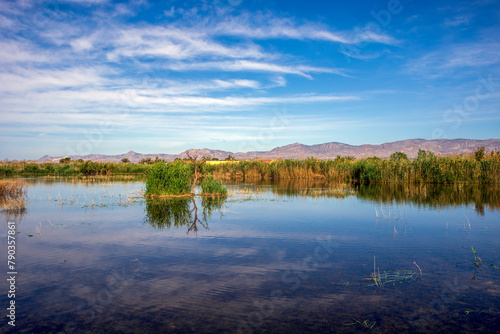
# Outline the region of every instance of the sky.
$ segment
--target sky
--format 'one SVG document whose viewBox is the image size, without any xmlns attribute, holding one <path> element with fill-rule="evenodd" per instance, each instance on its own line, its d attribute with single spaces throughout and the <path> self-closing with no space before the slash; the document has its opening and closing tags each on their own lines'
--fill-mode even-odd
<svg viewBox="0 0 500 334">
<path fill-rule="evenodd" d="M 53 156 L 97 154 L 122 154 L 131 150 L 142 153 L 178 153 L 191 148 L 219 149 L 234 152 L 262 151 L 297 142 L 308 145 L 337 141 L 353 145 L 382 143 L 415 138 L 434 139 L 479 139 L 500 138 L 500 3 L 496 1 L 395 1 L 208 0 L 204 1 L 20 0 L 0 0 L 0 159 L 37 159 L 47 154 Z"/>
</svg>

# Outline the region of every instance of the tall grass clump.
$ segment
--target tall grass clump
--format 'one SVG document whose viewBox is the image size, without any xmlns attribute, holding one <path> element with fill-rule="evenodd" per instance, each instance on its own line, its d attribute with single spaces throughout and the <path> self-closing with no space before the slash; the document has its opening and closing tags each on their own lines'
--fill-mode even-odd
<svg viewBox="0 0 500 334">
<path fill-rule="evenodd" d="M 21 180 L 0 180 L 0 211 L 10 213 L 20 213 L 26 209 L 26 203 L 25 199 L 26 191 L 28 184 Z"/>
<path fill-rule="evenodd" d="M 215 195 L 213 194 L 222 195 L 226 195 L 227 193 L 227 189 L 223 186 L 221 181 L 219 180 L 215 180 L 211 177 L 207 177 L 205 178 L 204 178 L 201 184 L 202 192 L 202 194 L 206 194 Z"/>
<path fill-rule="evenodd" d="M 7 196 L 12 198 L 16 197 L 20 197 L 24 195 L 27 187 L 27 183 L 21 180 L 0 180 L 0 196 Z"/>
<path fill-rule="evenodd" d="M 145 196 L 163 196 L 182 195 L 189 194 L 191 189 L 191 179 L 193 172 L 192 165 L 181 162 L 170 163 L 158 162 L 149 169 L 147 176 Z"/>
</svg>

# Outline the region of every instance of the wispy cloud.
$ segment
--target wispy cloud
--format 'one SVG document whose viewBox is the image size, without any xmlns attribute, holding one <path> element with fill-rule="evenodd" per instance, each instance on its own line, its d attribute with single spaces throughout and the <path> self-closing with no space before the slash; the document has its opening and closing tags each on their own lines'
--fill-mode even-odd
<svg viewBox="0 0 500 334">
<path fill-rule="evenodd" d="M 105 79 L 99 75 L 97 68 L 77 68 L 67 70 L 29 69 L 19 68 L 14 71 L 4 72 L 0 72 L 0 92 L 17 92 L 28 93 L 31 91 L 48 91 L 56 89 L 62 89 L 67 88 L 76 89 L 88 86 L 98 86 L 102 84 Z"/>
<path fill-rule="evenodd" d="M 312 80 L 310 73 L 328 73 L 346 76 L 345 71 L 341 69 L 325 68 L 299 65 L 297 66 L 292 66 L 280 65 L 272 63 L 260 62 L 245 60 L 237 60 L 235 61 L 212 62 L 190 63 L 176 63 L 167 65 L 167 68 L 178 71 L 199 71 L 212 70 L 234 72 L 243 72 L 248 71 L 280 73 L 285 74 L 293 74 L 305 77 Z"/>
<path fill-rule="evenodd" d="M 204 34 L 191 32 L 187 30 L 168 28 L 147 28 L 123 30 L 119 32 L 119 37 L 113 41 L 114 50 L 108 53 L 108 59 L 113 60 L 117 60 L 119 56 L 130 57 L 139 57 L 143 56 L 156 57 L 162 57 L 174 59 L 188 59 L 200 56 L 209 56 L 229 58 L 262 58 L 266 55 L 259 50 L 259 46 L 252 44 L 242 46 L 238 45 L 234 46 L 225 46 L 214 41 Z"/>
<path fill-rule="evenodd" d="M 85 5 L 89 5 L 100 4 L 108 2 L 108 0 L 60 0 L 60 2 L 75 3 L 77 3 Z"/>
<path fill-rule="evenodd" d="M 229 17 L 210 28 L 208 28 L 213 34 L 225 36 L 237 36 L 255 39 L 280 39 L 313 40 L 347 44 L 353 44 L 365 42 L 370 42 L 386 44 L 396 44 L 398 40 L 386 34 L 369 30 L 357 29 L 350 31 L 333 31 L 321 24 L 315 23 L 298 24 L 289 18 L 281 18 L 275 17 L 269 14 L 255 13 L 252 14 L 247 13 L 234 17 Z"/>
<path fill-rule="evenodd" d="M 133 90 L 129 89 L 119 90 L 106 90 L 84 89 L 77 90 L 34 92 L 20 96 L 10 96 L 4 97 L 4 110 L 10 110 L 14 112 L 28 111 L 33 110 L 35 105 L 38 112 L 60 112 L 64 111 L 101 113 L 105 110 L 117 114 L 121 108 L 127 108 L 127 114 L 138 112 L 169 113 L 202 113 L 226 110 L 236 111 L 252 109 L 259 106 L 277 104 L 306 104 L 310 103 L 352 101 L 360 99 L 354 96 L 320 95 L 310 95 L 275 97 L 243 97 L 237 96 L 213 97 L 186 95 L 177 95 L 161 94 L 162 90 Z"/>
<path fill-rule="evenodd" d="M 448 45 L 436 51 L 424 55 L 416 59 L 409 61 L 407 69 L 410 73 L 415 74 L 432 77 L 441 77 L 448 74 L 454 73 L 456 70 L 466 68 L 475 68 L 482 67 L 482 68 L 500 63 L 500 54 L 498 51 L 500 48 L 500 43 L 491 41 L 483 41 L 464 44 L 458 44 Z"/>
<path fill-rule="evenodd" d="M 412 10 L 406 5 L 404 14 L 392 16 L 390 24 L 380 29 L 369 28 L 370 4 L 362 14 L 357 5 L 345 4 L 346 14 L 319 13 L 295 11 L 289 4 L 273 3 L 261 11 L 256 3 L 241 2 L 237 7 L 226 1 L 181 2 L 135 1 L 61 0 L 55 3 L 26 0 L 0 1 L 0 114 L 2 139 L 13 142 L 16 131 L 29 134 L 42 142 L 48 138 L 70 138 L 79 127 L 83 130 L 95 128 L 104 120 L 113 122 L 114 131 L 109 140 L 119 141 L 133 133 L 150 138 L 167 136 L 174 142 L 190 142 L 193 126 L 198 131 L 197 142 L 212 134 L 232 140 L 256 139 L 270 121 L 275 110 L 289 108 L 294 116 L 301 115 L 301 120 L 289 115 L 291 134 L 276 134 L 276 138 L 294 137 L 298 133 L 316 138 L 315 131 L 324 131 L 324 139 L 332 134 L 327 130 L 341 127 L 374 126 L 368 122 L 345 122 L 327 118 L 333 116 L 363 117 L 372 112 L 391 117 L 390 124 L 397 124 L 396 116 L 404 104 L 416 115 L 420 106 L 433 110 L 432 102 L 417 101 L 416 95 L 429 97 L 428 91 L 419 87 L 421 78 L 436 80 L 432 84 L 444 83 L 442 90 L 452 95 L 453 87 L 447 86 L 450 77 L 457 78 L 498 71 L 500 43 L 494 38 L 497 27 L 490 17 L 481 16 L 490 10 L 484 6 L 482 13 L 454 7 L 424 15 L 427 4 Z M 480 17 L 489 23 L 480 29 Z M 390 99 L 382 95 L 394 92 Z M 414 25 L 417 31 L 406 31 Z M 371 135 L 382 137 L 380 132 Z"/>
<path fill-rule="evenodd" d="M 339 33 L 331 32 L 317 25 L 309 24 L 299 26 L 290 19 L 273 17 L 269 15 L 258 14 L 256 15 L 245 14 L 235 17 L 230 17 L 219 23 L 211 28 L 211 33 L 223 36 L 237 36 L 255 39 L 275 39 L 279 38 L 303 40 L 308 39 L 321 40 L 342 43 L 351 43 L 346 33 Z"/>
<path fill-rule="evenodd" d="M 25 65 L 26 63 L 33 64 L 45 64 L 49 63 L 51 59 L 48 52 L 40 50 L 34 45 L 31 43 L 18 41 L 13 39 L 0 39 L 0 64 L 5 66 L 9 66 L 19 64 Z"/>
<path fill-rule="evenodd" d="M 450 27 L 454 28 L 463 25 L 468 25 L 472 17 L 472 15 L 467 15 L 463 14 L 465 15 L 459 15 L 455 16 L 452 18 L 447 18 L 445 19 L 443 24 L 441 25 L 445 28 L 450 28 Z"/>
</svg>

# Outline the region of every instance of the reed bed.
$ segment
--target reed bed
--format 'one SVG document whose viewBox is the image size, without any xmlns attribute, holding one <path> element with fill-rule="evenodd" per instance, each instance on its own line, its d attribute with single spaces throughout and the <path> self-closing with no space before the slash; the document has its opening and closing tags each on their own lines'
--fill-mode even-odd
<svg viewBox="0 0 500 334">
<path fill-rule="evenodd" d="M 178 196 L 189 195 L 191 191 L 191 178 L 194 171 L 191 165 L 180 162 L 176 162 L 171 164 L 160 162 L 155 164 L 153 168 L 150 169 L 147 177 L 145 195 L 148 196 Z"/>
<path fill-rule="evenodd" d="M 10 213 L 18 213 L 22 212 L 26 210 L 26 200 L 25 196 L 28 185 L 27 183 L 21 180 L 0 180 L 0 211 Z"/>
<path fill-rule="evenodd" d="M 321 179 L 339 182 L 354 183 L 446 183 L 500 183 L 500 152 L 492 152 L 478 156 L 477 154 L 446 156 L 437 156 L 428 151 L 420 151 L 418 158 L 412 160 L 401 158 L 396 159 L 392 158 L 382 159 L 376 157 L 359 159 L 347 157 L 339 157 L 333 160 L 322 160 L 315 158 L 310 158 L 303 160 L 277 160 L 272 163 L 268 163 L 257 161 L 242 161 L 237 164 L 225 164 L 206 166 L 204 171 L 219 179 L 250 180 L 254 181 L 270 179 L 276 180 L 291 179 Z"/>
<path fill-rule="evenodd" d="M 417 159 L 408 159 L 404 153 L 396 152 L 390 158 L 382 159 L 375 157 L 357 159 L 353 157 L 338 157 L 334 159 L 323 160 L 313 157 L 299 160 L 293 159 L 278 159 L 271 163 L 253 160 L 246 160 L 228 164 L 206 164 L 200 167 L 203 176 L 211 176 L 215 179 L 226 180 L 245 180 L 249 181 L 295 179 L 319 179 L 350 183 L 496 183 L 500 183 L 500 152 L 489 152 L 479 149 L 472 154 L 439 156 L 429 151 L 420 150 Z M 32 161 L 8 161 L 0 162 L 0 176 L 21 175 L 51 175 L 84 177 L 118 175 L 124 174 L 147 175 L 160 160 L 155 161 L 150 160 L 139 163 L 127 163 L 97 162 L 79 160 L 75 161 L 67 160 L 60 162 L 37 163 Z M 173 163 L 188 164 L 186 161 L 178 160 Z"/>
<path fill-rule="evenodd" d="M 0 180 L 0 196 L 4 197 L 8 197 L 12 198 L 21 197 L 25 194 L 28 185 L 25 181 L 21 180 Z"/>
<path fill-rule="evenodd" d="M 210 177 L 205 177 L 201 183 L 202 195 L 227 195 L 227 191 L 226 187 L 223 186 L 221 181 L 219 180 L 214 180 L 214 179 Z"/>
</svg>

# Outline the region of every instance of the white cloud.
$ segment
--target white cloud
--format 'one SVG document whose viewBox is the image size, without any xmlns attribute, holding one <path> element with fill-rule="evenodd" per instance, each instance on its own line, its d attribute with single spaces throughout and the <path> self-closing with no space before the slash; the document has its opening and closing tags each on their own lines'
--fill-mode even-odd
<svg viewBox="0 0 500 334">
<path fill-rule="evenodd" d="M 227 81 L 216 79 L 213 81 L 221 88 L 227 88 L 240 87 L 257 89 L 261 87 L 260 83 L 254 80 L 238 79 Z"/>
<path fill-rule="evenodd" d="M 287 82 L 287 81 L 284 77 L 280 76 L 271 79 L 273 83 L 272 87 L 282 87 L 286 86 Z"/>
<path fill-rule="evenodd" d="M 154 113 L 194 113 L 230 110 L 235 111 L 250 110 L 262 105 L 285 104 L 304 104 L 326 102 L 354 101 L 360 99 L 356 96 L 318 95 L 301 95 L 278 97 L 253 97 L 231 96 L 219 97 L 188 95 L 174 95 L 164 94 L 164 89 L 149 89 L 145 90 L 135 89 L 122 89 L 112 90 L 84 88 L 78 90 L 69 90 L 33 91 L 11 96 L 2 97 L 4 110 L 12 112 L 23 112 L 36 111 L 42 113 L 48 112 L 97 113 L 107 112 L 114 113 L 124 112 L 129 113 L 143 112 Z M 232 84 L 241 86 L 241 82 Z M 215 84 L 221 86 L 221 82 Z M 248 85 L 250 81 L 243 84 Z"/>
<path fill-rule="evenodd" d="M 86 37 L 82 37 L 82 38 L 75 39 L 71 41 L 70 42 L 71 47 L 76 51 L 82 51 L 91 50 L 93 47 L 93 42 L 91 38 Z"/>
<path fill-rule="evenodd" d="M 267 104 L 282 104 L 293 103 L 297 104 L 302 103 L 322 102 L 343 101 L 356 100 L 357 98 L 353 96 L 320 96 L 316 95 L 310 96 L 273 97 L 228 97 L 220 98 L 193 96 L 158 97 L 151 97 L 138 94 L 134 100 L 139 104 L 172 106 L 191 107 L 231 107 L 238 108 L 252 106 L 257 106 Z"/>
<path fill-rule="evenodd" d="M 161 80 L 156 80 L 150 83 L 145 83 L 142 87 L 137 86 L 144 94 L 151 95 L 157 95 L 161 96 L 166 95 L 193 95 L 204 94 L 212 92 L 221 92 L 226 90 L 251 89 L 260 89 L 262 86 L 260 82 L 254 80 L 244 79 L 233 79 L 229 80 L 213 79 L 214 80 L 203 81 L 187 80 L 189 81 Z"/>
<path fill-rule="evenodd" d="M 471 19 L 471 15 L 458 15 L 452 18 L 447 18 L 445 19 L 443 24 L 441 25 L 445 28 L 449 28 L 450 27 L 454 28 L 459 26 L 462 25 L 468 25 Z"/>
<path fill-rule="evenodd" d="M 361 30 L 357 31 L 352 39 L 352 44 L 356 43 L 369 42 L 384 44 L 391 45 L 396 45 L 400 42 L 393 37 L 386 34 L 381 33 L 366 29 Z"/>
<path fill-rule="evenodd" d="M 32 45 L 28 43 L 24 42 L 20 42 L 14 39 L 4 39 L 0 41 L 0 64 L 7 65 L 17 64 L 22 63 L 33 63 L 38 64 L 45 63 L 49 62 L 50 58 L 48 57 L 47 52 L 40 51 Z"/>
<path fill-rule="evenodd" d="M 478 42 L 466 44 L 458 44 L 446 46 L 436 51 L 424 55 L 419 58 L 410 61 L 407 67 L 409 72 L 416 74 L 433 77 L 440 77 L 444 75 L 449 74 L 459 69 L 483 67 L 493 65 L 500 63 L 500 55 L 498 51 L 500 48 L 500 43 L 487 41 L 485 42 Z"/>
<path fill-rule="evenodd" d="M 108 53 L 108 59 L 114 61 L 118 61 L 120 57 L 140 57 L 144 56 L 157 57 L 162 57 L 174 59 L 187 59 L 199 56 L 211 56 L 233 58 L 262 58 L 266 56 L 257 45 L 253 44 L 230 46 L 226 46 L 216 42 L 211 39 L 203 33 L 197 32 L 192 32 L 188 29 L 184 30 L 174 28 L 153 27 L 139 28 L 119 31 L 119 37 L 112 43 L 114 50 Z"/>
<path fill-rule="evenodd" d="M 170 69 L 178 71 L 190 71 L 215 70 L 233 72 L 251 71 L 260 72 L 265 72 L 289 74 L 293 74 L 305 77 L 312 80 L 310 73 L 328 73 L 346 76 L 346 75 L 342 69 L 326 68 L 307 66 L 289 66 L 270 63 L 242 60 L 236 60 L 234 61 L 211 62 L 189 63 L 175 63 L 166 66 Z"/>
<path fill-rule="evenodd" d="M 58 0 L 62 2 L 77 3 L 84 5 L 102 4 L 104 4 L 108 2 L 108 0 Z"/>
<path fill-rule="evenodd" d="M 283 38 L 287 39 L 328 41 L 336 43 L 353 44 L 364 42 L 371 42 L 394 45 L 398 42 L 395 38 L 381 32 L 357 29 L 353 31 L 335 32 L 320 24 L 314 23 L 310 23 L 299 25 L 289 18 L 280 18 L 267 14 L 250 14 L 246 13 L 239 16 L 226 18 L 225 20 L 213 26 L 206 27 L 213 35 L 232 36 L 237 36 L 258 39 L 274 39 Z"/>
<path fill-rule="evenodd" d="M 20 92 L 24 94 L 31 91 L 46 90 L 50 90 L 64 88 L 68 88 L 75 89 L 84 86 L 98 86 L 106 80 L 98 74 L 98 69 L 94 68 L 73 68 L 65 70 L 31 69 L 18 68 L 13 71 L 13 68 L 8 72 L 0 72 L 0 92 Z"/>
<path fill-rule="evenodd" d="M 4 28 L 13 26 L 14 25 L 14 21 L 3 15 L 0 15 L 0 28 Z"/>
<path fill-rule="evenodd" d="M 317 74 L 347 76 L 347 70 L 318 64 L 293 48 L 279 48 L 262 41 L 270 39 L 291 39 L 301 41 L 322 41 L 327 43 L 348 44 L 371 40 L 381 43 L 392 42 L 377 35 L 364 36 L 352 31 L 337 32 L 322 24 L 310 23 L 298 24 L 291 19 L 279 18 L 272 14 L 253 17 L 247 14 L 225 19 L 197 14 L 195 10 L 179 19 L 180 10 L 173 7 L 166 14 L 170 15 L 162 24 L 130 23 L 122 15 L 135 15 L 134 6 L 143 4 L 116 5 L 99 1 L 67 0 L 61 2 L 86 6 L 84 11 L 62 11 L 55 6 L 42 24 L 31 25 L 30 36 L 20 33 L 26 26 L 26 17 L 31 18 L 41 4 L 34 2 L 0 4 L 0 30 L 12 39 L 0 38 L 0 114 L 2 133 L 10 139 L 19 130 L 45 140 L 56 133 L 64 138 L 73 136 L 76 128 L 87 129 L 98 126 L 102 120 L 113 121 L 115 131 L 123 136 L 123 128 L 129 128 L 138 133 L 159 136 L 167 131 L 180 137 L 193 127 L 236 140 L 256 137 L 248 131 L 258 132 L 261 128 L 263 110 L 292 105 L 333 104 L 356 101 L 359 96 L 315 93 L 311 84 L 305 94 L 299 87 L 286 95 L 276 95 L 274 88 L 287 86 L 287 76 L 295 76 L 294 83 Z"/>
</svg>

